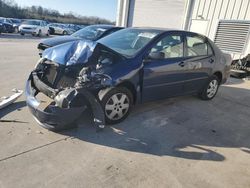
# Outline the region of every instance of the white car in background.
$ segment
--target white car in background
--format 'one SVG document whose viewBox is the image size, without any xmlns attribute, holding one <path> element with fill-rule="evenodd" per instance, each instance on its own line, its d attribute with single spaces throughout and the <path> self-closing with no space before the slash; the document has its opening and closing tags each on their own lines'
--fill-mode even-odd
<svg viewBox="0 0 250 188">
<path fill-rule="evenodd" d="M 20 34 L 23 35 L 28 34 L 32 34 L 34 36 L 45 36 L 45 35 L 49 36 L 49 27 L 47 26 L 47 22 L 45 21 L 39 20 L 35 20 L 31 19 L 33 20 L 26 20 L 23 22 L 22 23 L 19 27 Z"/>
</svg>

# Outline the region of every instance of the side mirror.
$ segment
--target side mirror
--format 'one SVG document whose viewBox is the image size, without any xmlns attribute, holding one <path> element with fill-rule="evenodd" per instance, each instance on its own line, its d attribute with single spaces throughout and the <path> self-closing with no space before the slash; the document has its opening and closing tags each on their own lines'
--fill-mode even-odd
<svg viewBox="0 0 250 188">
<path fill-rule="evenodd" d="M 162 52 L 151 52 L 150 54 L 149 52 L 148 59 L 155 60 L 163 60 L 165 58 L 165 54 Z"/>
</svg>

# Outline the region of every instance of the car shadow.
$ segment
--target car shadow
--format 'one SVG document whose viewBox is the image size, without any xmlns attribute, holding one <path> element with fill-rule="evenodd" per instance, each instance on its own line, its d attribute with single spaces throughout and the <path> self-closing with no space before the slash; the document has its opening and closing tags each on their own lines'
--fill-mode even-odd
<svg viewBox="0 0 250 188">
<path fill-rule="evenodd" d="M 93 119 L 90 112 L 84 114 L 80 122 L 78 122 L 78 128 L 61 132 L 61 134 L 67 135 L 79 140 L 113 148 L 133 152 L 142 153 L 160 156 L 168 156 L 196 160 L 222 161 L 226 158 L 219 152 L 220 148 L 246 148 L 242 151 L 249 153 L 250 143 L 250 139 L 249 134 L 250 130 L 249 123 L 250 111 L 248 107 L 234 101 L 235 99 L 229 97 L 225 99 L 222 96 L 233 90 L 237 90 L 237 92 L 250 92 L 249 90 L 222 86 L 223 90 L 219 92 L 217 96 L 211 101 L 203 101 L 191 96 L 175 98 L 139 105 L 135 107 L 129 117 L 121 123 L 113 126 L 106 126 L 103 132 L 95 133 L 95 129 L 91 119 Z M 236 115 L 234 109 L 238 109 Z M 248 102 L 250 102 L 250 98 L 247 98 Z"/>
<path fill-rule="evenodd" d="M 230 79 L 229 78 L 225 84 L 226 85 L 235 85 L 243 83 L 245 81 L 241 78 L 236 78 L 231 76 Z"/>
<path fill-rule="evenodd" d="M 11 104 L 10 105 L 5 107 L 6 108 L 0 109 L 0 119 L 1 119 L 5 116 L 12 112 L 21 110 L 22 108 L 26 106 L 26 102 L 24 101 L 17 101 L 19 102 L 15 102 Z"/>
</svg>

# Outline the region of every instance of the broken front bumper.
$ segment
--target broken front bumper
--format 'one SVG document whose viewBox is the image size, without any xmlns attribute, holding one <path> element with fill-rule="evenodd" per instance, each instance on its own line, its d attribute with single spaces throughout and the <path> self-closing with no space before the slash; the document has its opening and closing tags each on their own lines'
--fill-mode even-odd
<svg viewBox="0 0 250 188">
<path fill-rule="evenodd" d="M 99 99 L 94 96 L 91 92 L 84 88 L 72 88 L 66 89 L 60 92 L 48 86 L 41 81 L 35 73 L 31 73 L 26 83 L 26 97 L 27 105 L 34 117 L 41 126 L 47 129 L 57 131 L 55 130 L 60 130 L 71 127 L 69 126 L 76 121 L 86 109 L 87 107 L 86 105 L 78 107 L 70 107 L 62 108 L 63 104 L 60 102 L 68 102 L 79 94 L 86 99 L 87 99 L 93 114 L 94 118 L 94 124 L 97 131 L 102 130 L 105 126 L 105 116 L 101 105 Z M 42 102 L 37 99 L 36 96 L 39 92 L 41 92 L 48 96 L 49 96 L 55 100 L 50 103 L 43 109 L 41 108 Z"/>
<path fill-rule="evenodd" d="M 26 83 L 26 93 L 25 91 L 27 105 L 32 114 L 38 123 L 43 127 L 50 130 L 58 130 L 63 129 L 70 125 L 71 124 L 75 122 L 84 111 L 86 108 L 86 106 L 80 107 L 64 108 L 58 107 L 54 101 L 50 103 L 44 108 L 41 107 L 43 102 L 40 101 L 34 96 L 41 91 L 36 88 L 39 88 L 47 91 L 47 93 L 51 95 L 56 93 L 57 92 L 53 89 L 48 87 L 48 86 L 45 88 L 46 85 L 41 82 L 37 77 L 34 78 L 32 73 Z"/>
</svg>

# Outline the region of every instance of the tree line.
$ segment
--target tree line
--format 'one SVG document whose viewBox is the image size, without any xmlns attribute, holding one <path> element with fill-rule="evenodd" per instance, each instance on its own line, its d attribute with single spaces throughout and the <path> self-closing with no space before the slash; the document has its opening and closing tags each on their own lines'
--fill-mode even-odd
<svg viewBox="0 0 250 188">
<path fill-rule="evenodd" d="M 84 25 L 101 24 L 114 24 L 114 23 L 106 19 L 98 17 L 92 16 L 84 16 L 78 15 L 72 12 L 66 13 L 63 14 L 56 10 L 52 9 L 45 8 L 41 6 L 20 7 L 14 0 L 0 0 L 0 17 L 16 18 L 23 19 L 38 19 L 45 20 L 51 22 L 67 23 Z"/>
</svg>

